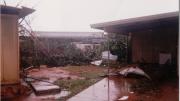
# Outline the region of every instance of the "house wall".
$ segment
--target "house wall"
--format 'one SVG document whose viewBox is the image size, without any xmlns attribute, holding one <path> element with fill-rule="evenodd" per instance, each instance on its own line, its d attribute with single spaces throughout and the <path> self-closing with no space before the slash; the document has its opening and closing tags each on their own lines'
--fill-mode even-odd
<svg viewBox="0 0 180 101">
<path fill-rule="evenodd" d="M 133 32 L 131 37 L 132 53 L 132 62 L 137 63 L 135 62 L 148 63 L 159 63 L 159 54 L 162 53 L 170 53 L 172 57 L 172 61 L 176 64 L 177 60 L 177 55 L 178 37 L 178 28 L 158 28 L 160 29 L 149 30 L 134 32 Z"/>
<path fill-rule="evenodd" d="M 0 16 L 1 17 L 1 21 L 0 28 L 1 28 L 0 35 L 1 40 L 0 41 L 0 55 L 1 53 L 0 59 L 1 79 L 1 84 L 11 84 L 18 83 L 19 81 L 19 48 L 18 41 L 17 26 L 18 16 L 14 15 L 10 15 L 2 14 Z"/>
</svg>

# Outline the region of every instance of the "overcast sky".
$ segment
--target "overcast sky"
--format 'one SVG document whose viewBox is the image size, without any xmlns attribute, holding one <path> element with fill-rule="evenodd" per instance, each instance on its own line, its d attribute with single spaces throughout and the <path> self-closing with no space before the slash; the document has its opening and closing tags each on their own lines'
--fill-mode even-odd
<svg viewBox="0 0 180 101">
<path fill-rule="evenodd" d="M 167 12 L 178 11 L 179 9 L 179 0 L 5 0 L 7 4 L 8 5 L 12 5 L 14 6 L 19 2 L 21 6 L 23 5 L 29 7 L 35 7 L 33 8 L 37 10 L 29 17 L 33 18 L 31 25 L 32 25 L 34 30 L 47 31 L 98 31 L 90 28 L 90 24 L 109 21 L 124 19 L 129 18 L 140 16 L 150 15 L 155 14 Z M 1 0 L 1 4 L 3 4 L 3 0 Z"/>
</svg>

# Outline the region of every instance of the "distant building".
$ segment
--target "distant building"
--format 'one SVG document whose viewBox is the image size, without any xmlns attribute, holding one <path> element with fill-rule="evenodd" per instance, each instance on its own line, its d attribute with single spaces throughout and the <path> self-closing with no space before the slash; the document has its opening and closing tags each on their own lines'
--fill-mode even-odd
<svg viewBox="0 0 180 101">
<path fill-rule="evenodd" d="M 74 44 L 76 47 L 77 48 L 83 51 L 91 50 L 100 48 L 101 46 L 101 44 L 97 43 L 88 43 L 76 42 L 71 43 Z"/>
<path fill-rule="evenodd" d="M 45 31 L 35 31 L 35 32 L 38 37 L 48 37 L 63 38 L 82 38 L 86 37 L 93 38 L 102 38 L 103 36 L 103 32 L 59 32 Z"/>
<path fill-rule="evenodd" d="M 49 40 L 52 40 L 56 39 L 56 43 L 58 39 L 60 41 L 62 40 L 62 44 L 63 43 L 68 42 L 63 40 L 68 40 L 68 41 L 69 42 L 75 45 L 76 47 L 77 48 L 83 51 L 85 51 L 89 49 L 89 50 L 92 49 L 98 48 L 102 45 L 100 44 L 105 41 L 105 39 L 103 35 L 103 32 L 56 32 L 40 31 L 35 31 L 35 33 L 37 36 L 37 37 L 41 39 L 44 38 L 46 39 L 46 45 L 49 42 L 53 43 L 54 42 Z M 57 47 L 57 44 L 56 45 Z"/>
</svg>

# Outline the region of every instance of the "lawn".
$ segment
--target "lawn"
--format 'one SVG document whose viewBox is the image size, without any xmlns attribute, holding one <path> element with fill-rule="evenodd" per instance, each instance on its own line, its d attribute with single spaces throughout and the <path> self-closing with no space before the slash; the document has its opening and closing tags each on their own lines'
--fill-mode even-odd
<svg viewBox="0 0 180 101">
<path fill-rule="evenodd" d="M 61 69 L 65 70 L 70 72 L 70 74 L 80 76 L 78 77 L 83 77 L 80 79 L 66 79 L 58 80 L 54 83 L 58 84 L 61 88 L 62 89 L 66 89 L 71 92 L 71 94 L 65 97 L 60 99 L 60 101 L 64 101 L 80 92 L 90 86 L 102 79 L 102 77 L 101 76 L 105 74 L 107 71 L 105 67 L 99 67 L 93 66 L 89 65 L 91 66 L 73 66 L 61 67 Z"/>
</svg>

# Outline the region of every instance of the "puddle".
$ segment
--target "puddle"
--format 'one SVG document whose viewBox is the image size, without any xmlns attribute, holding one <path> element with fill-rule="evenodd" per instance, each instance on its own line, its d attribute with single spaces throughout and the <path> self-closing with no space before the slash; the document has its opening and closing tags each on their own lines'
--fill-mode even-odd
<svg viewBox="0 0 180 101">
<path fill-rule="evenodd" d="M 120 96 L 123 97 L 121 96 L 129 95 L 131 91 L 131 83 L 136 81 L 132 79 L 128 79 L 128 80 L 123 78 L 115 77 L 110 77 L 108 82 L 108 78 L 105 78 L 99 82 L 91 86 L 80 93 L 69 99 L 68 101 L 114 101 L 120 98 Z M 109 90 L 108 88 L 109 86 Z"/>
<path fill-rule="evenodd" d="M 111 76 L 108 81 L 108 78 L 105 78 L 93 85 L 83 91 L 71 98 L 66 101 L 178 101 L 178 93 L 179 95 L 178 87 L 178 83 L 173 83 L 174 82 L 169 81 L 169 83 L 163 84 L 160 86 L 158 94 L 152 90 L 142 93 L 141 94 L 136 91 L 134 91 L 131 89 L 133 85 L 134 85 L 137 83 L 137 79 L 129 78 L 124 78 L 115 76 Z M 171 83 L 175 84 L 174 85 L 173 87 L 171 84 Z M 108 88 L 109 86 L 109 90 Z"/>
</svg>

